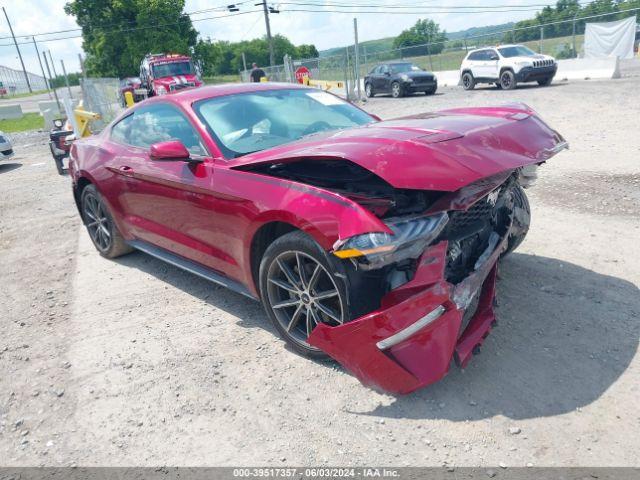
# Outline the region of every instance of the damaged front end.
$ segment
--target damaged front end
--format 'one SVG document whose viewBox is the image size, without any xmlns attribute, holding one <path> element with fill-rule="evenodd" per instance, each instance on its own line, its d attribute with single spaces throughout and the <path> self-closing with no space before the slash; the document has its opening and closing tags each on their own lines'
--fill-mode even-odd
<svg viewBox="0 0 640 480">
<path fill-rule="evenodd" d="M 514 171 L 506 179 L 500 177 L 485 181 L 485 186 L 498 182 L 490 191 L 479 198 L 465 197 L 469 189 L 443 199 L 448 205 L 472 202 L 463 209 L 435 212 L 417 217 L 384 219 L 393 234 L 372 233 L 337 242 L 333 254 L 351 265 L 349 277 L 377 274 L 382 289 L 376 309 L 339 327 L 319 325 L 308 339 L 309 343 L 325 351 L 354 373 L 363 383 L 396 393 L 406 393 L 436 381 L 446 374 L 452 358 L 463 367 L 481 346 L 495 320 L 494 303 L 497 262 L 521 227 L 521 222 L 528 224 L 527 218 L 518 218 L 518 172 Z M 360 297 L 370 297 L 371 290 L 351 290 L 351 301 L 357 304 Z"/>
<path fill-rule="evenodd" d="M 452 360 L 463 367 L 477 353 L 495 322 L 494 308 L 498 258 L 516 248 L 527 233 L 531 214 L 523 189 L 535 183 L 537 166 L 567 146 L 563 138 L 523 106 L 489 109 L 470 109 L 376 124 L 366 145 L 362 131 L 334 135 L 331 146 L 304 145 L 294 147 L 297 154 L 326 156 L 295 158 L 276 162 L 267 157 L 239 168 L 331 191 L 355 203 L 379 219 L 379 228 L 336 240 L 330 252 L 347 286 L 351 321 L 334 327 L 320 322 L 307 339 L 308 344 L 321 349 L 353 373 L 364 384 L 395 393 L 407 393 L 440 380 L 447 373 Z M 386 134 L 385 129 L 393 130 L 399 140 L 384 147 L 374 145 Z M 435 133 L 424 135 L 429 126 Z"/>
</svg>

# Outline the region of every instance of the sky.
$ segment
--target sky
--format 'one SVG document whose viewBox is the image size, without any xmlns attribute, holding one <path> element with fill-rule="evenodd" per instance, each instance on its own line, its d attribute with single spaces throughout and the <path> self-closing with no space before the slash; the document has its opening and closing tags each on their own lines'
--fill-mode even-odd
<svg viewBox="0 0 640 480">
<path fill-rule="evenodd" d="M 294 44 L 313 43 L 319 50 L 353 44 L 353 18 L 357 16 L 360 41 L 398 35 L 403 30 L 414 24 L 418 18 L 432 18 L 448 31 L 462 30 L 471 27 L 497 24 L 529 18 L 534 15 L 534 11 L 478 13 L 447 13 L 422 15 L 410 14 L 366 14 L 338 13 L 326 11 L 337 9 L 326 4 L 368 4 L 363 0 L 326 0 L 322 13 L 296 12 L 286 10 L 310 8 L 274 2 L 269 4 L 278 7 L 282 13 L 270 15 L 272 34 L 285 34 Z M 64 0 L 18 0 L 11 2 L 0 2 L 5 7 L 18 42 L 32 42 L 26 36 L 38 33 L 77 28 L 74 18 L 64 14 Z M 265 35 L 264 15 L 260 12 L 233 17 L 197 21 L 209 17 L 222 14 L 213 12 L 192 15 L 194 25 L 203 38 L 234 41 L 259 37 Z M 57 73 L 61 73 L 60 59 L 64 61 L 67 72 L 80 71 L 78 54 L 82 52 L 82 43 L 80 38 L 38 43 L 39 51 L 50 50 Z M 548 0 L 375 0 L 374 4 L 401 5 L 419 5 L 424 9 L 432 5 L 453 7 L 464 5 L 493 6 L 500 5 L 537 5 L 555 2 Z M 0 47 L 0 65 L 20 69 L 20 62 L 5 19 L 0 16 Z M 42 74 L 33 43 L 19 44 L 27 71 Z M 190 12 L 225 5 L 232 0 L 186 0 L 185 11 Z M 259 9 L 253 5 L 259 0 L 238 5 L 242 11 Z M 71 32 L 60 36 L 73 35 L 80 32 Z M 303 2 L 309 0 L 281 0 Z M 322 0 L 312 0 L 318 3 Z"/>
</svg>

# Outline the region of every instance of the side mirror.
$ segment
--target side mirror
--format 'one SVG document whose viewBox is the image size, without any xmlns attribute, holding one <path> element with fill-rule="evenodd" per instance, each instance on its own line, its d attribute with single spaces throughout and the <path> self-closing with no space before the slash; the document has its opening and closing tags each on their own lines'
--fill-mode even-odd
<svg viewBox="0 0 640 480">
<path fill-rule="evenodd" d="M 491 61 L 495 61 L 499 60 L 499 57 L 496 55 L 492 55 L 490 58 Z"/>
<path fill-rule="evenodd" d="M 184 144 L 178 140 L 172 140 L 168 141 L 160 142 L 151 145 L 150 150 L 150 159 L 157 161 L 190 161 L 190 154 Z"/>
<path fill-rule="evenodd" d="M 389 76 L 392 74 L 388 71 L 383 73 L 385 74 L 383 75 L 387 76 Z"/>
</svg>

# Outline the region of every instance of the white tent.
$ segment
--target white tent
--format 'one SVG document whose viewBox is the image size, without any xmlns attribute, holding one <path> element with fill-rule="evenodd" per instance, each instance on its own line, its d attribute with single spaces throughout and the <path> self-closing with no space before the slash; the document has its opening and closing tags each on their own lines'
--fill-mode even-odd
<svg viewBox="0 0 640 480">
<path fill-rule="evenodd" d="M 596 23 L 586 23 L 584 47 L 585 58 L 618 57 L 624 59 L 628 59 L 633 58 L 633 51 L 636 29 L 636 18 L 635 15 L 626 19 L 612 22 Z"/>
</svg>

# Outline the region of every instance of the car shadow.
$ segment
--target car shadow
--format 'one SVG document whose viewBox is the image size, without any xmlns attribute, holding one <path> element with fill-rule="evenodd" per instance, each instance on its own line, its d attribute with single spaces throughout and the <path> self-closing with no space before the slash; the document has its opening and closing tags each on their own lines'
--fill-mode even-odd
<svg viewBox="0 0 640 480">
<path fill-rule="evenodd" d="M 567 413 L 588 405 L 598 399 L 627 369 L 638 349 L 640 326 L 640 291 L 633 283 L 589 270 L 574 264 L 551 258 L 515 253 L 504 259 L 501 266 L 498 293 L 497 326 L 487 338 L 480 354 L 474 357 L 464 371 L 454 366 L 442 381 L 407 396 L 396 396 L 390 404 L 355 413 L 380 417 L 424 419 L 446 419 L 455 421 L 476 420 L 501 415 L 514 419 L 523 419 Z"/>
<path fill-rule="evenodd" d="M 518 90 L 539 89 L 547 89 L 565 86 L 569 84 L 565 81 L 559 81 L 546 86 L 541 86 L 536 83 L 530 83 L 518 84 L 514 90 L 503 90 L 506 92 L 513 92 Z M 480 84 L 475 86 L 473 90 L 470 90 L 470 92 L 476 91 L 497 90 L 502 90 L 502 89 L 492 84 Z"/>
<path fill-rule="evenodd" d="M 498 323 L 485 342 L 480 355 L 474 357 L 465 370 L 453 366 L 447 376 L 438 383 L 404 396 L 392 396 L 392 403 L 369 410 L 349 411 L 353 414 L 392 418 L 474 420 L 502 415 L 515 419 L 557 415 L 575 410 L 596 401 L 626 370 L 638 349 L 640 300 L 640 291 L 633 283 L 556 259 L 526 254 L 514 253 L 502 261 L 498 286 Z M 146 272 L 212 306 L 239 318 L 238 325 L 244 328 L 261 328 L 277 334 L 259 303 L 139 252 L 115 260 L 120 264 Z"/>
<path fill-rule="evenodd" d="M 9 172 L 16 169 L 21 168 L 23 165 L 20 163 L 0 163 L 0 174 Z"/>
</svg>

